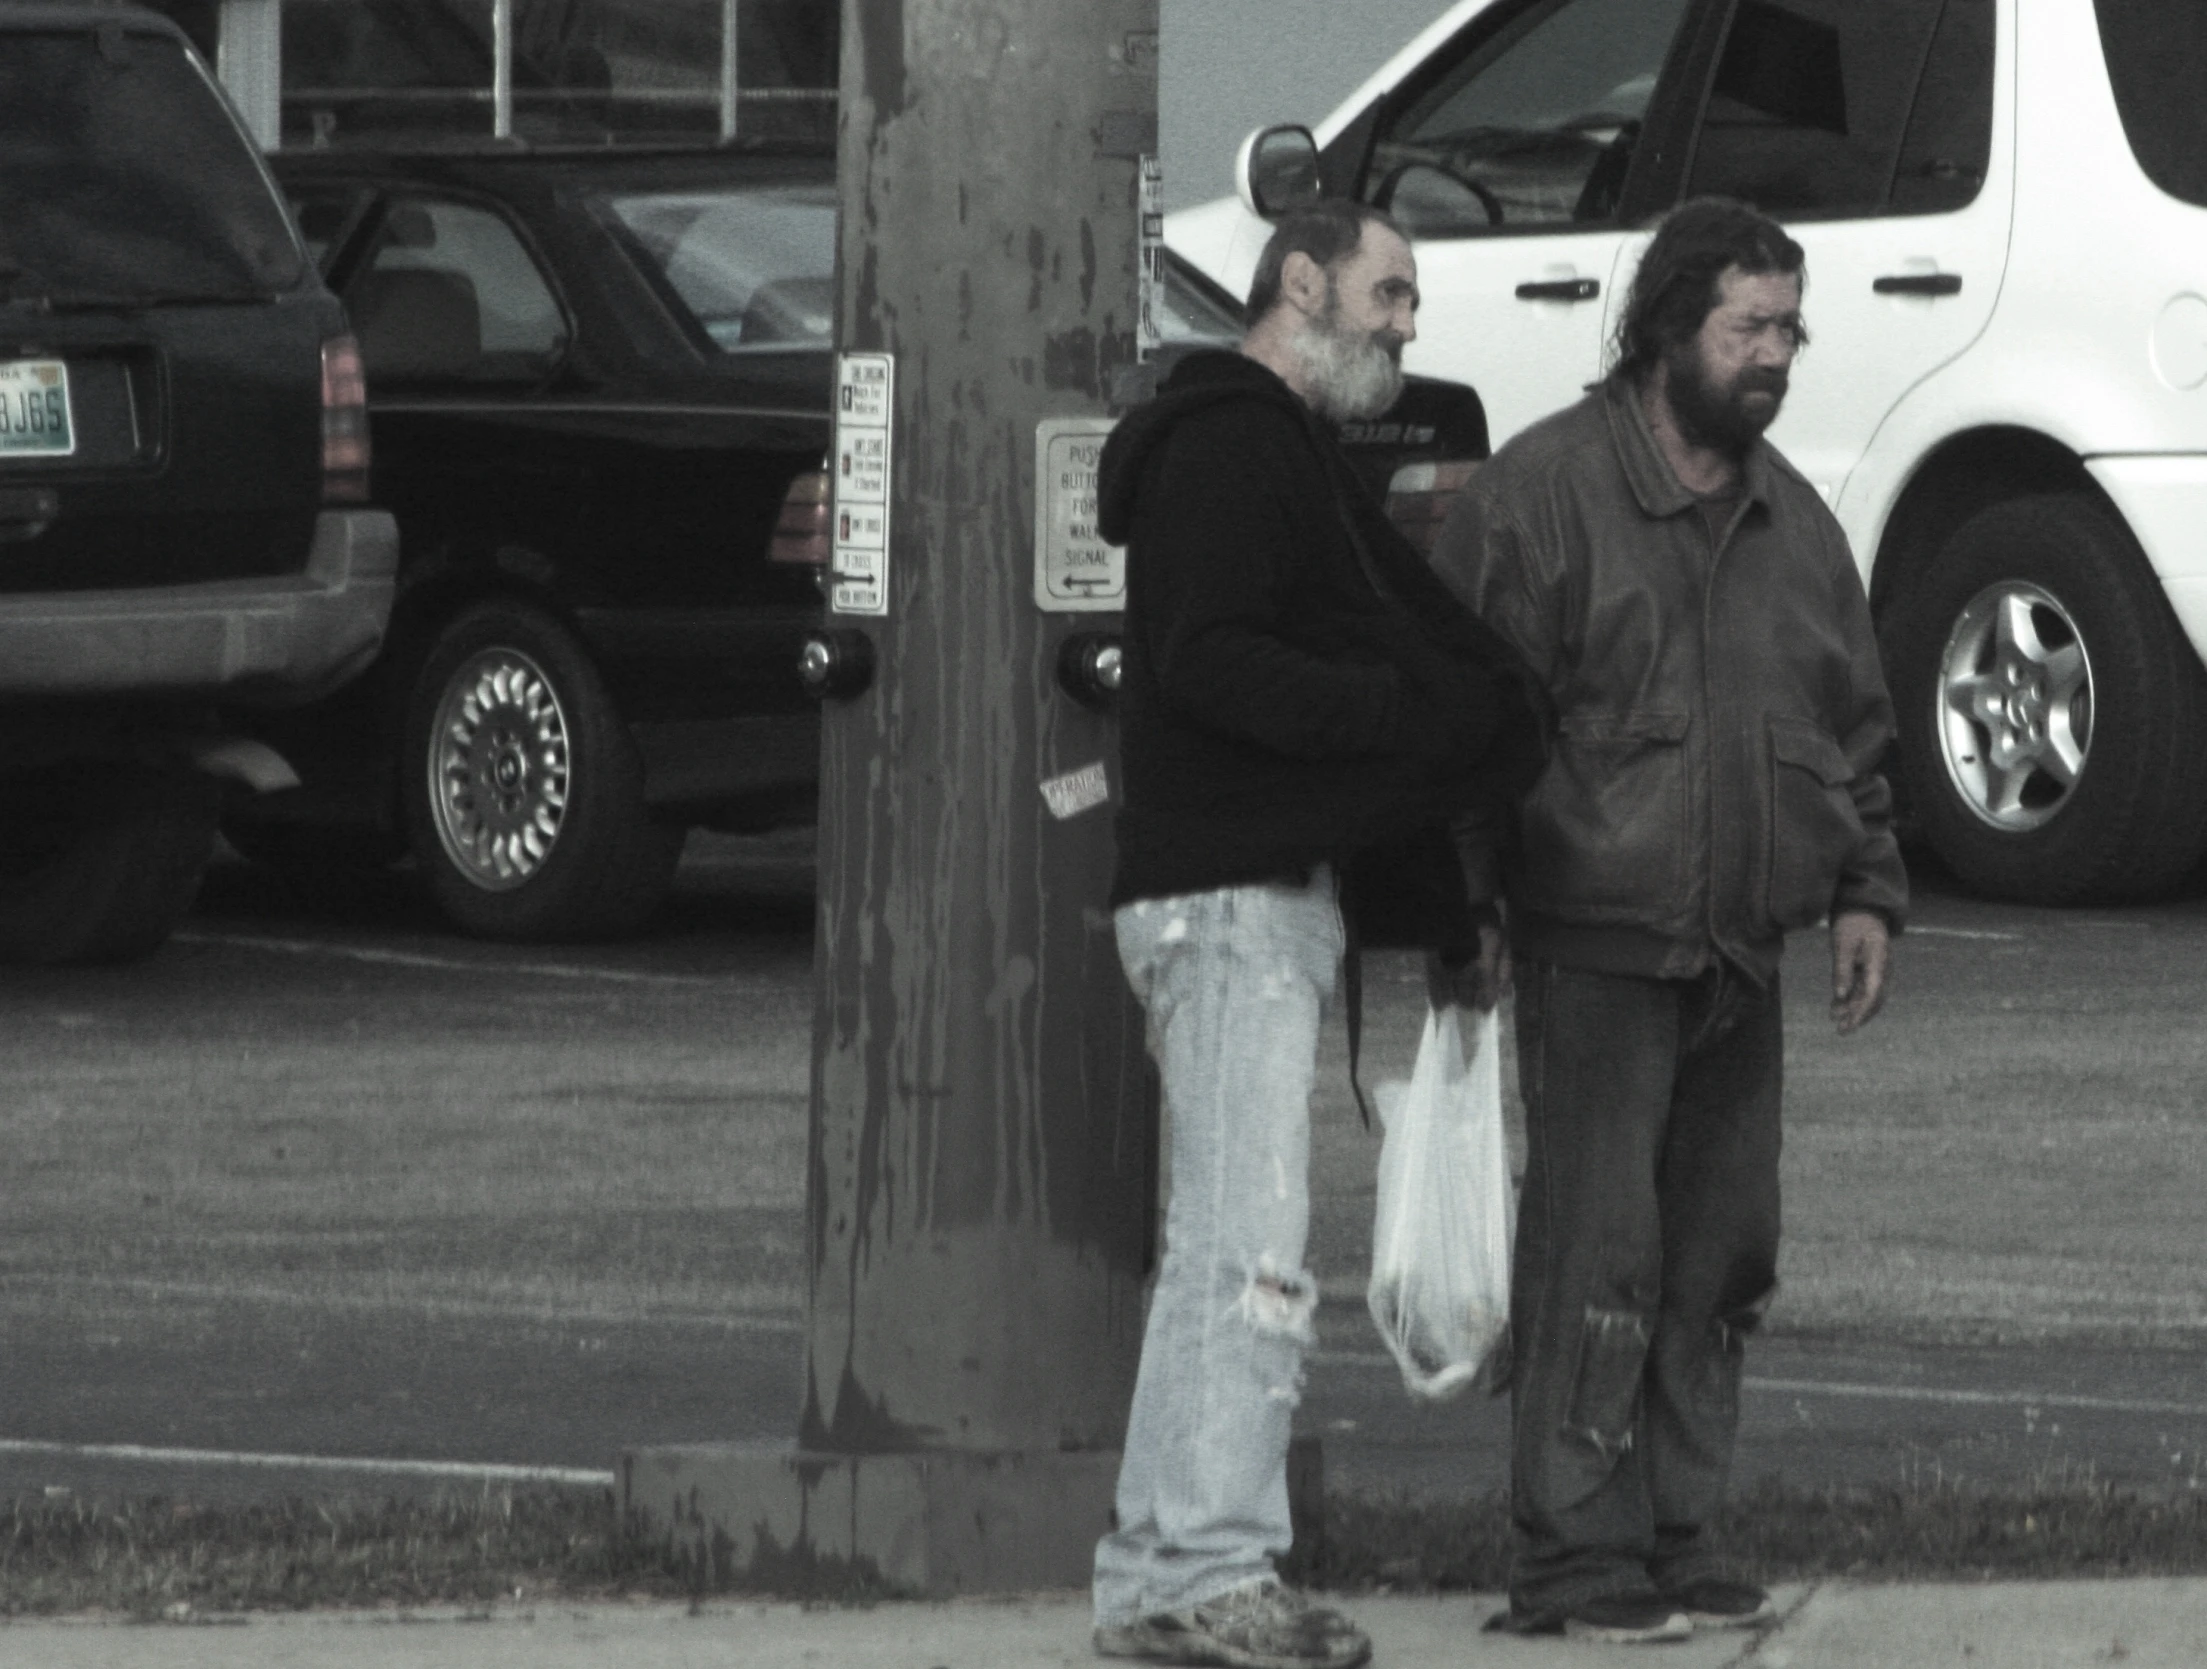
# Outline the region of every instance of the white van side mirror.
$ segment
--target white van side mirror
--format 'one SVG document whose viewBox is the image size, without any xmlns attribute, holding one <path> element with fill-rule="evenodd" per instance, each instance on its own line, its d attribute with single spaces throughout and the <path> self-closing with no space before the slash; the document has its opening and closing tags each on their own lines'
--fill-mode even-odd
<svg viewBox="0 0 2207 1669">
<path fill-rule="evenodd" d="M 1237 157 L 1235 172 L 1240 199 L 1253 214 L 1268 219 L 1316 201 L 1321 194 L 1317 146 L 1310 130 L 1299 125 L 1281 125 L 1257 129 L 1244 140 Z"/>
</svg>

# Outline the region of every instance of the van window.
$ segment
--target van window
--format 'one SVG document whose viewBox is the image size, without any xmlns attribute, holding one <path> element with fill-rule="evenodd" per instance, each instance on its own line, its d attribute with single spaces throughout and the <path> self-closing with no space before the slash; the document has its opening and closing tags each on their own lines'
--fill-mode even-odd
<svg viewBox="0 0 2207 1669">
<path fill-rule="evenodd" d="M 1896 169 L 1890 208 L 1896 214 L 1954 211 L 1974 200 L 1984 181 L 1991 145 L 1996 7 L 1993 0 L 1947 0 L 1930 48 Z"/>
<path fill-rule="evenodd" d="M 2201 76 L 2207 69 L 2207 7 L 2194 0 L 2096 0 L 2100 36 L 2117 107 L 2130 147 L 2146 176 L 2163 191 L 2190 204 L 2207 207 L 2207 101 L 2200 97 Z"/>
<path fill-rule="evenodd" d="M 1734 15 L 1699 134 L 1688 192 L 1738 197 L 1780 218 L 1880 214 L 1888 203 L 1919 79 L 1942 9 L 1941 0 L 1742 0 Z"/>
<path fill-rule="evenodd" d="M 1528 7 L 1476 44 L 1382 126 L 1365 184 L 1365 198 L 1392 211 L 1416 237 L 1454 236 L 1527 226 L 1606 222 L 1613 215 L 1640 126 L 1682 15 L 1685 0 L 1552 0 Z"/>
<path fill-rule="evenodd" d="M 75 301 L 245 301 L 289 291 L 305 277 L 305 264 L 284 211 L 257 158 L 216 91 L 176 37 L 129 30 L 117 20 L 93 27 L 0 33 L 0 268 L 10 292 L 43 296 L 59 307 Z"/>
</svg>

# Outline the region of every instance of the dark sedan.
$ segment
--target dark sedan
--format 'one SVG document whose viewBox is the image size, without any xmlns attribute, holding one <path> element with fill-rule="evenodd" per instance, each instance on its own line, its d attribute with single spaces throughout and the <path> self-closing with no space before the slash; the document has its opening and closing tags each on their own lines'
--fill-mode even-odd
<svg viewBox="0 0 2207 1669">
<path fill-rule="evenodd" d="M 792 482 L 818 469 L 827 444 L 835 201 L 831 155 L 755 149 L 648 153 L 279 154 L 274 165 L 327 278 L 348 305 L 365 363 L 375 444 L 375 496 L 398 516 L 403 562 L 388 651 L 366 681 L 337 700 L 260 726 L 300 769 L 304 785 L 225 825 L 247 856 L 291 866 L 388 861 L 409 850 L 446 914 L 465 931 L 504 937 L 584 936 L 634 927 L 664 896 L 687 827 L 758 828 L 810 815 L 817 776 L 818 719 L 797 675 L 800 642 L 821 611 L 813 567 L 776 558 L 773 530 Z"/>
</svg>

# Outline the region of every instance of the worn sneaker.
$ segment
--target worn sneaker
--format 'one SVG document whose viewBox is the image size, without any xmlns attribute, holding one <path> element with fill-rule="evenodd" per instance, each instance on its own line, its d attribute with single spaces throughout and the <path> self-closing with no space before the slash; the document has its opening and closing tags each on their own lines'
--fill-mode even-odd
<svg viewBox="0 0 2207 1669">
<path fill-rule="evenodd" d="M 1136 1658 L 1174 1665 L 1222 1666 L 1226 1669 L 1355 1669 L 1370 1657 L 1370 1641 L 1361 1629 L 1333 1609 L 1315 1605 L 1276 1579 L 1263 1579 L 1182 1611 L 1159 1614 L 1128 1624 L 1097 1627 L 1092 1641 L 1099 1656 Z"/>
<path fill-rule="evenodd" d="M 1747 1582 L 1711 1576 L 1665 1591 L 1664 1599 L 1685 1612 L 1695 1628 L 1756 1628 L 1776 1619 L 1775 1606 L 1765 1589 Z"/>
<path fill-rule="evenodd" d="M 1690 1638 L 1694 1627 L 1686 1611 L 1673 1598 L 1650 1591 L 1603 1596 L 1572 1605 L 1562 1617 L 1562 1631 L 1567 1638 L 1614 1644 L 1646 1644 L 1672 1642 Z"/>
</svg>

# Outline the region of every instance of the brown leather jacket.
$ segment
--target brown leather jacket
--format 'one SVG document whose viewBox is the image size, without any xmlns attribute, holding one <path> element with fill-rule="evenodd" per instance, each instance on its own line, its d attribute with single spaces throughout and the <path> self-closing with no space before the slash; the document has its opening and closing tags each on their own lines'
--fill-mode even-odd
<svg viewBox="0 0 2207 1669">
<path fill-rule="evenodd" d="M 1507 895 L 1518 954 L 1611 972 L 1687 978 L 1723 960 L 1762 980 L 1775 971 L 1784 933 L 1845 910 L 1871 910 L 1901 928 L 1908 887 L 1890 824 L 1890 789 L 1877 767 L 1893 735 L 1893 719 L 1859 575 L 1843 532 L 1816 492 L 1765 442 L 1746 460 L 1743 495 L 1716 526 L 1662 457 L 1631 386 L 1615 376 L 1578 403 L 1521 433 L 1477 473 L 1451 513 L 1433 555 L 1443 579 L 1526 657 L 1555 700 L 1559 729 L 1550 765 L 1519 806 L 1515 829 L 1470 820 L 1458 830 L 1476 901 Z"/>
</svg>

